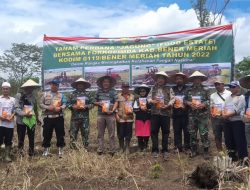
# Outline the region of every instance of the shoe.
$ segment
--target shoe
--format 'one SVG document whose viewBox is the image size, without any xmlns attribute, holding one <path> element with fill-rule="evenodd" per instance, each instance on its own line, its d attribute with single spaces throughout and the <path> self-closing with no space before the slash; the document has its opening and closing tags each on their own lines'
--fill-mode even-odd
<svg viewBox="0 0 250 190">
<path fill-rule="evenodd" d="M 164 161 L 168 160 L 168 152 L 163 152 L 163 159 Z"/>
<path fill-rule="evenodd" d="M 59 146 L 58 153 L 59 158 L 62 158 L 63 154 L 63 149 L 64 148 L 60 147 Z"/>
<path fill-rule="evenodd" d="M 152 152 L 152 157 L 154 158 L 158 158 L 158 152 Z"/>
<path fill-rule="evenodd" d="M 6 146 L 5 149 L 5 156 L 4 161 L 7 162 L 12 162 L 12 159 L 10 158 L 11 146 Z"/>
<path fill-rule="evenodd" d="M 34 150 L 35 149 L 29 149 L 28 154 L 30 157 L 34 156 L 35 155 Z"/>
<path fill-rule="evenodd" d="M 204 160 L 209 160 L 209 155 L 208 148 L 204 148 L 204 151 L 203 156 Z"/>
<path fill-rule="evenodd" d="M 197 156 L 198 154 L 197 150 L 194 146 L 192 149 L 191 147 L 190 158 L 193 158 Z"/>
<path fill-rule="evenodd" d="M 18 150 L 18 154 L 21 158 L 22 157 L 24 156 L 24 152 L 23 148 L 19 148 Z"/>
<path fill-rule="evenodd" d="M 43 153 L 42 156 L 47 157 L 49 154 L 49 148 L 45 148 Z"/>
<path fill-rule="evenodd" d="M 97 151 L 98 156 L 99 155 L 102 155 L 104 153 L 101 151 Z"/>
</svg>

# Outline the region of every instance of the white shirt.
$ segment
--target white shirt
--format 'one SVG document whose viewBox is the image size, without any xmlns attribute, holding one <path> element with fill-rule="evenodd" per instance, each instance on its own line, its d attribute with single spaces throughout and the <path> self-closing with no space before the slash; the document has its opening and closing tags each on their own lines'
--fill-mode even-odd
<svg viewBox="0 0 250 190">
<path fill-rule="evenodd" d="M 5 96 L 0 96 L 0 112 L 1 116 L 3 112 L 4 111 L 8 112 L 8 115 L 10 115 L 14 113 L 15 102 L 15 98 L 9 96 L 8 98 L 3 97 Z M 10 128 L 14 128 L 14 119 L 11 121 L 6 121 L 0 120 L 0 126 L 3 127 Z"/>
<path fill-rule="evenodd" d="M 230 91 L 225 89 L 222 93 L 220 93 L 218 92 L 217 94 L 217 91 L 210 95 L 210 107 L 211 107 L 216 104 L 220 104 L 223 110 L 225 102 L 226 101 L 223 101 L 219 95 L 218 94 L 218 93 L 226 100 L 231 94 L 231 92 Z"/>
<path fill-rule="evenodd" d="M 228 119 L 231 121 L 235 121 L 242 120 L 241 115 L 241 114 L 245 109 L 245 96 L 243 95 L 239 95 L 241 96 L 233 96 L 235 97 L 229 96 L 225 101 L 225 106 L 232 106 L 236 114 L 236 115 L 233 116 Z"/>
</svg>

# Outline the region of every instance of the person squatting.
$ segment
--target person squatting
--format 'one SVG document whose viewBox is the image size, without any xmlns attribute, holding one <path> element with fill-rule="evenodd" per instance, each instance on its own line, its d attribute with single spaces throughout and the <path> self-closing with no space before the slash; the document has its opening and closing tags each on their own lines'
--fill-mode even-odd
<svg viewBox="0 0 250 190">
<path fill-rule="evenodd" d="M 51 155 L 50 148 L 54 129 L 56 136 L 56 145 L 58 149 L 58 157 L 62 157 L 64 153 L 65 139 L 64 110 L 69 109 L 71 113 L 70 126 L 70 149 L 77 149 L 81 148 L 77 142 L 78 131 L 81 133 L 82 147 L 89 151 L 90 111 L 95 105 L 97 109 L 97 137 L 98 145 L 97 152 L 99 156 L 105 152 L 104 141 L 105 129 L 108 129 L 109 147 L 108 153 L 112 156 L 116 154 L 131 154 L 131 140 L 133 133 L 133 128 L 138 141 L 138 150 L 142 152 L 149 151 L 149 138 L 152 142 L 151 151 L 152 157 L 156 159 L 161 153 L 163 160 L 167 160 L 169 155 L 169 145 L 170 123 L 172 119 L 174 136 L 174 152 L 184 152 L 193 158 L 199 155 L 199 134 L 203 151 L 203 158 L 208 161 L 210 157 L 209 151 L 210 143 L 208 136 L 210 118 L 214 136 L 215 144 L 218 152 L 223 151 L 223 134 L 228 155 L 234 161 L 245 161 L 248 157 L 248 149 L 250 142 L 250 74 L 237 81 L 233 81 L 228 85 L 229 91 L 225 87 L 225 83 L 221 80 L 214 80 L 215 92 L 210 95 L 208 90 L 203 84 L 209 77 L 196 70 L 192 75 L 188 76 L 181 72 L 169 76 L 162 70 L 154 75 L 154 84 L 151 88 L 145 84 L 135 87 L 134 92 L 130 91 L 130 84 L 122 81 L 120 93 L 115 88 L 117 82 L 112 76 L 103 76 L 97 79 L 96 83 L 98 88 L 94 95 L 86 89 L 91 88 L 91 83 L 81 77 L 70 85 L 74 89 L 67 98 L 59 90 L 60 81 L 55 79 L 49 82 L 50 90 L 43 93 L 39 101 L 34 92 L 40 88 L 39 84 L 30 79 L 21 86 L 15 97 L 10 96 L 11 85 L 7 82 L 2 82 L 2 94 L 0 98 L 0 144 L 5 146 L 4 155 L 2 159 L 6 162 L 12 162 L 11 152 L 14 128 L 17 130 L 18 144 L 18 156 L 25 156 L 24 146 L 26 131 L 29 139 L 28 155 L 32 158 L 36 153 L 34 148 L 36 125 L 43 123 L 43 139 L 42 144 L 44 148 L 42 156 L 46 157 Z M 118 152 L 115 143 L 115 130 L 117 134 L 119 146 Z M 39 121 L 38 107 L 41 108 L 43 121 Z M 241 92 L 241 87 L 248 89 L 244 96 Z M 159 134 L 161 128 L 161 145 L 159 145 Z M 169 87 L 169 82 L 175 83 L 174 87 Z"/>
</svg>

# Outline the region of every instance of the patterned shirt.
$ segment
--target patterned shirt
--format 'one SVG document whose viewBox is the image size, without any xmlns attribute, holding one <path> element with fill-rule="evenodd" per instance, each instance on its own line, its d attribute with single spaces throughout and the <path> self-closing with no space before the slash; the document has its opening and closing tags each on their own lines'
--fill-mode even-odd
<svg viewBox="0 0 250 190">
<path fill-rule="evenodd" d="M 89 116 L 89 108 L 90 110 L 93 106 L 93 99 L 90 94 L 89 92 L 83 92 L 76 90 L 71 93 L 70 95 L 66 105 L 71 110 L 72 114 L 71 119 L 77 119 L 88 118 Z M 84 97 L 85 101 L 85 105 L 86 109 L 81 109 L 77 110 L 73 109 L 73 104 L 74 106 L 77 102 L 77 98 L 79 98 L 80 97 Z"/>
<path fill-rule="evenodd" d="M 209 98 L 210 98 L 208 89 L 205 89 L 203 85 L 194 86 L 194 85 L 188 90 L 187 95 L 185 99 L 187 101 L 192 102 L 192 98 L 197 97 L 199 97 L 202 104 L 203 102 L 206 106 L 205 108 L 201 109 L 189 109 L 189 114 L 195 116 L 203 116 L 207 115 L 208 117 L 209 103 Z"/>
<path fill-rule="evenodd" d="M 14 112 L 15 98 L 9 96 L 8 98 L 4 97 L 5 96 L 0 96 L 0 113 L 2 117 L 11 117 L 11 116 Z M 3 127 L 10 128 L 14 128 L 14 119 L 10 121 L 2 120 L 0 120 L 0 126 Z"/>
<path fill-rule="evenodd" d="M 95 100 L 95 102 L 108 101 L 110 101 L 110 106 L 112 107 L 117 100 L 118 99 L 116 90 L 112 88 L 108 91 L 103 91 L 103 89 L 98 89 L 96 93 Z M 98 115 L 107 115 L 107 114 L 102 112 L 102 109 L 99 105 L 98 108 Z"/>
<path fill-rule="evenodd" d="M 163 87 L 153 86 L 148 96 L 148 100 L 151 101 L 151 100 L 155 100 L 159 93 L 160 94 L 163 96 L 165 106 L 166 105 L 173 105 L 175 100 L 174 98 L 174 94 L 173 89 L 166 86 Z M 154 105 L 152 105 L 151 110 L 151 114 L 154 115 L 170 116 L 171 112 L 171 110 L 169 109 L 159 109 Z"/>
<path fill-rule="evenodd" d="M 26 94 L 28 95 L 21 93 L 17 93 L 16 97 L 15 98 L 15 105 L 16 119 L 16 123 L 21 124 L 22 126 L 23 122 L 22 119 L 25 114 L 24 109 L 24 105 L 29 105 L 33 106 L 33 109 L 37 119 L 38 117 L 38 112 L 37 101 L 34 95 L 32 94 Z"/>
<path fill-rule="evenodd" d="M 133 122 L 134 117 L 133 115 L 133 111 L 134 95 L 132 94 L 128 94 L 127 97 L 121 93 L 119 93 L 118 96 L 118 115 L 120 119 L 118 122 Z M 126 105 L 127 107 L 129 103 L 131 107 L 131 113 L 126 114 Z"/>
</svg>

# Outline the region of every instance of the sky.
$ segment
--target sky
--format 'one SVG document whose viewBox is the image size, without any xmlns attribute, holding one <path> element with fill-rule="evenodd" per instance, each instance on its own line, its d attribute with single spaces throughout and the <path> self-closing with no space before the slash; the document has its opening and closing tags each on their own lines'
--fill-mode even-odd
<svg viewBox="0 0 250 190">
<path fill-rule="evenodd" d="M 197 28 L 199 25 L 196 15 L 191 5 L 191 0 L 118 0 L 114 1 L 110 0 L 0 0 L 0 56 L 6 50 L 10 48 L 12 43 L 20 43 L 35 44 L 39 46 L 43 46 L 43 35 L 54 36 L 79 36 L 112 37 L 122 37 L 144 35 L 151 35 Z M 222 24 L 234 23 L 235 54 L 236 62 L 240 61 L 245 57 L 250 55 L 250 0 L 231 0 L 226 9 L 222 20 Z M 218 9 L 225 0 L 217 0 Z M 209 2 L 215 2 L 216 0 L 206 0 Z"/>
</svg>

